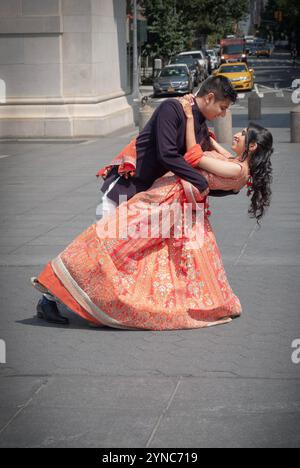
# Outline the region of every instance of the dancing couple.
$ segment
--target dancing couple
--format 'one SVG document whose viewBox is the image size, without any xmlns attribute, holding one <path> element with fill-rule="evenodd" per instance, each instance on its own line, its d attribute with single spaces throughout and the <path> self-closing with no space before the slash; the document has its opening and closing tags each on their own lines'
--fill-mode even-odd
<svg viewBox="0 0 300 468">
<path fill-rule="evenodd" d="M 32 278 L 32 285 L 44 295 L 37 305 L 38 317 L 52 323 L 66 325 L 70 321 L 60 314 L 57 303 L 63 304 L 94 326 L 134 330 L 164 330 L 201 328 L 228 323 L 241 314 L 242 309 L 239 299 L 233 292 L 228 281 L 214 234 L 209 221 L 208 196 L 221 196 L 237 194 L 247 185 L 250 199 L 249 214 L 259 222 L 270 204 L 271 197 L 273 138 L 269 131 L 254 124 L 236 134 L 231 147 L 235 157 L 216 142 L 214 135 L 209 131 L 206 122 L 225 115 L 227 110 L 236 100 L 237 96 L 229 81 L 224 77 L 210 77 L 203 84 L 196 98 L 169 99 L 162 103 L 140 135 L 125 148 L 116 159 L 97 174 L 106 180 L 102 188 L 105 216 L 82 233 L 59 255 L 48 264 L 37 278 Z M 189 233 L 202 229 L 202 241 L 193 242 L 182 227 L 176 231 L 178 219 L 170 213 L 175 205 L 193 207 Z M 149 228 L 150 220 L 148 210 L 151 206 L 160 211 L 154 226 L 159 235 L 137 236 L 141 229 Z M 162 235 L 161 231 L 166 217 L 171 220 L 168 235 Z M 204 207 L 202 220 L 196 215 L 200 207 Z M 117 226 L 115 233 L 111 234 L 111 226 Z M 133 228 L 128 236 L 128 227 Z"/>
</svg>

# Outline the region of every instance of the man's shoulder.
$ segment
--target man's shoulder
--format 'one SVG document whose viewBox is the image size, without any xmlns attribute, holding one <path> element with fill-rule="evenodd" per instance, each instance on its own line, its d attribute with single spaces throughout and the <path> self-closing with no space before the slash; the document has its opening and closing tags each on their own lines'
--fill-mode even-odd
<svg viewBox="0 0 300 468">
<path fill-rule="evenodd" d="M 177 122 L 177 126 L 184 122 L 184 113 L 183 108 L 180 102 L 176 99 L 166 99 L 165 101 L 161 103 L 157 110 L 157 115 L 160 120 L 166 121 L 170 120 L 171 121 Z"/>
<path fill-rule="evenodd" d="M 159 105 L 159 110 L 164 112 L 171 111 L 171 112 L 174 111 L 178 113 L 179 114 L 183 114 L 183 109 L 181 104 L 179 100 L 175 98 L 170 98 L 172 99 L 167 99 L 161 103 L 160 107 Z"/>
</svg>

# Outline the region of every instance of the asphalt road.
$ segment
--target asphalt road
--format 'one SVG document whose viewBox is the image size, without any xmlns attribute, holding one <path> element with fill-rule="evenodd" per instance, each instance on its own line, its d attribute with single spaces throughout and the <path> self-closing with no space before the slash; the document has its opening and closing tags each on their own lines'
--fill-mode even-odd
<svg viewBox="0 0 300 468">
<path fill-rule="evenodd" d="M 300 65 L 293 66 L 293 64 L 289 52 L 281 51 L 275 51 L 270 58 L 263 58 L 249 57 L 248 63 L 250 67 L 254 69 L 255 73 L 255 84 L 257 85 L 257 89 L 263 96 L 263 105 L 268 107 L 285 108 L 289 108 L 291 104 L 292 94 L 292 85 L 295 80 L 300 79 Z M 247 109 L 248 103 L 249 92 L 239 92 L 239 97 L 238 106 L 241 106 Z M 157 104 L 162 101 L 165 97 L 161 98 L 157 98 L 153 100 Z M 150 86 L 144 94 L 151 94 L 152 90 Z"/>
<path fill-rule="evenodd" d="M 298 65 L 294 67 L 288 52 L 276 52 L 269 58 L 255 58 L 250 57 L 248 62 L 250 67 L 254 68 L 256 77 L 255 82 L 262 85 L 272 87 L 276 86 L 279 88 L 287 88 L 291 87 L 293 81 L 300 78 L 300 68 Z"/>
</svg>

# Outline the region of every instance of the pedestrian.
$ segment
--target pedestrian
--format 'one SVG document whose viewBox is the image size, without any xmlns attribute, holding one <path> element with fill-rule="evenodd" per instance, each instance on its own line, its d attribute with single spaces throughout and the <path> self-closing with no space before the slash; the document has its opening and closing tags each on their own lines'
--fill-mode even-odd
<svg viewBox="0 0 300 468">
<path fill-rule="evenodd" d="M 210 55 L 211 54 L 206 53 L 206 55 L 208 63 L 208 75 L 210 76 L 212 73 L 212 59 Z"/>
<path fill-rule="evenodd" d="M 298 51 L 296 45 L 295 47 L 293 47 L 291 52 L 291 56 L 293 63 L 294 68 L 296 66 L 296 62 L 298 55 Z"/>
</svg>

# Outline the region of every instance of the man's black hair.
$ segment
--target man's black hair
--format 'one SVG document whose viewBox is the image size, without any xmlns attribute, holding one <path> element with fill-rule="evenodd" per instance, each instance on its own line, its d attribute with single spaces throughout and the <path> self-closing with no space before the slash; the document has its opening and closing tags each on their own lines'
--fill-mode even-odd
<svg viewBox="0 0 300 468">
<path fill-rule="evenodd" d="M 210 77 L 204 81 L 202 85 L 198 94 L 198 97 L 202 97 L 210 93 L 214 93 L 216 101 L 230 100 L 234 104 L 237 100 L 237 93 L 233 87 L 229 79 L 224 76 L 218 76 L 216 77 Z"/>
</svg>

